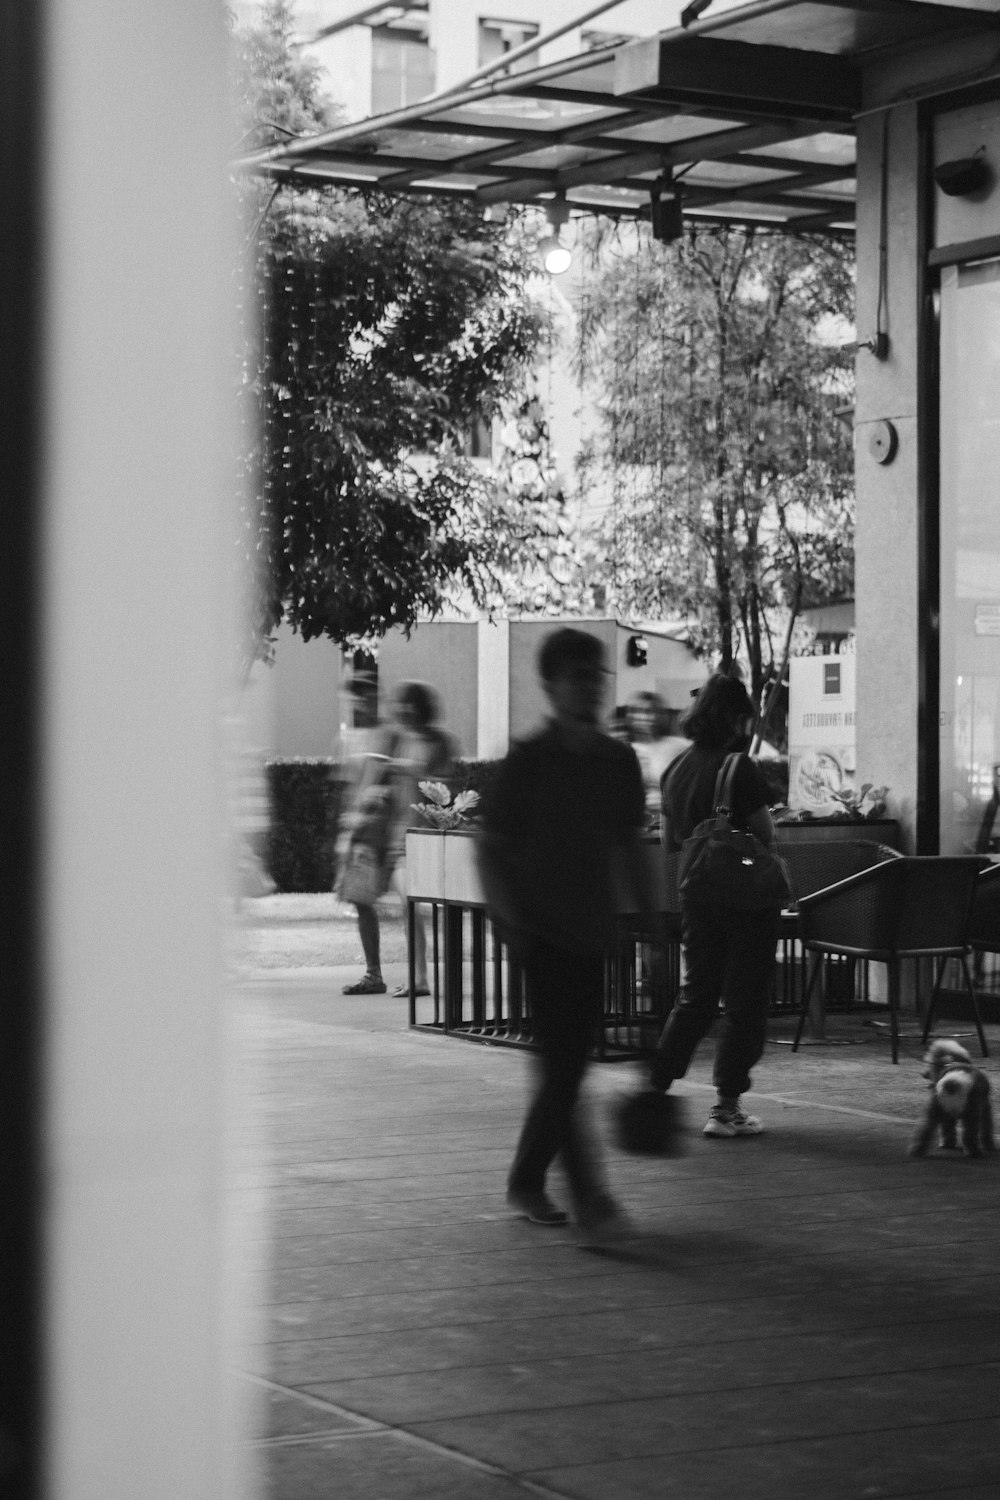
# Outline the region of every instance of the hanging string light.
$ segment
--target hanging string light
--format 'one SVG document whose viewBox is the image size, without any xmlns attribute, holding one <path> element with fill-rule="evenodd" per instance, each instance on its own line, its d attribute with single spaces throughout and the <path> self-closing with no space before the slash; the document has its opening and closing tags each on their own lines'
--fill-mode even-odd
<svg viewBox="0 0 1000 1500">
<path fill-rule="evenodd" d="M 564 195 L 559 193 L 546 205 L 545 212 L 551 232 L 538 242 L 538 252 L 544 268 L 549 275 L 554 277 L 566 273 L 572 262 L 572 253 L 563 239 L 563 230 L 569 219 L 570 210 Z"/>
<path fill-rule="evenodd" d="M 643 502 L 641 493 L 645 454 L 644 428 L 640 424 L 641 390 L 640 351 L 643 322 L 641 315 L 641 284 L 643 239 L 641 224 L 636 220 L 634 256 L 634 315 L 632 320 L 633 356 L 632 443 L 633 448 L 631 481 L 632 493 L 631 517 L 632 577 L 636 580 L 639 575 L 642 526 L 640 519 Z"/>
<path fill-rule="evenodd" d="M 657 260 L 657 306 L 660 362 L 658 430 L 657 439 L 659 528 L 659 542 L 661 565 L 665 562 L 666 548 L 666 470 L 665 459 L 666 437 L 666 322 L 664 315 L 664 261 L 661 255 Z"/>
<path fill-rule="evenodd" d="M 608 601 L 609 611 L 617 611 L 618 589 L 618 569 L 621 463 L 619 441 L 619 425 L 613 414 L 611 429 L 612 491 L 611 495 L 612 533 L 610 553 L 611 563 L 611 597 Z M 616 273 L 612 279 L 613 374 L 612 387 L 618 399 L 618 383 L 617 376 L 620 360 L 619 279 Z"/>
</svg>

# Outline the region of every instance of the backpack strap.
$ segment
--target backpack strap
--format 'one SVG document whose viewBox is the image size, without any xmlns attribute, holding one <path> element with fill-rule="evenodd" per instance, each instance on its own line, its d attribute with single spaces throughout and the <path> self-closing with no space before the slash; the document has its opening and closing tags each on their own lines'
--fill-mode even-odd
<svg viewBox="0 0 1000 1500">
<path fill-rule="evenodd" d="M 717 778 L 714 796 L 714 812 L 719 813 L 724 809 L 727 815 L 731 817 L 733 809 L 732 800 L 737 769 L 742 756 L 742 752 L 733 752 L 728 755 L 721 766 Z"/>
</svg>

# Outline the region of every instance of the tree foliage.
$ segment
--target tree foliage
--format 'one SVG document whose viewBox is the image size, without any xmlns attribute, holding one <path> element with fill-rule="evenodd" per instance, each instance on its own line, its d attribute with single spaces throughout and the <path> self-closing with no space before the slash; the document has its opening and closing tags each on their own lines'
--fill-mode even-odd
<svg viewBox="0 0 1000 1500">
<path fill-rule="evenodd" d="M 841 243 L 734 228 L 690 228 L 671 246 L 655 243 L 642 228 L 630 241 L 599 239 L 590 247 L 599 275 L 589 277 L 580 310 L 579 359 L 602 412 L 598 433 L 582 457 L 581 482 L 585 490 L 603 489 L 605 508 L 590 543 L 587 577 L 604 585 L 616 608 L 639 617 L 679 615 L 691 621 L 699 645 L 728 668 L 739 653 L 748 658 L 756 692 L 773 672 L 800 609 L 853 591 L 853 467 L 850 423 L 843 420 L 853 392 L 848 356 L 823 331 L 853 314 L 853 252 Z"/>
<path fill-rule="evenodd" d="M 511 223 L 458 200 L 396 199 L 374 193 L 282 185 L 269 203 L 258 179 L 244 189 L 256 217 L 241 274 L 244 324 L 242 487 L 247 500 L 242 546 L 257 570 L 250 635 L 259 644 L 285 618 L 306 639 L 322 635 L 344 644 L 437 612 L 456 583 L 479 597 L 495 543 L 487 525 L 483 477 L 463 454 L 465 433 L 519 388 L 539 336 L 539 320 L 526 291 L 527 253 Z M 290 8 L 285 0 L 270 0 L 259 26 L 237 33 L 248 140 L 261 145 L 275 129 L 294 134 L 329 126 L 334 118 L 318 92 L 315 73 L 289 46 Z"/>
<path fill-rule="evenodd" d="M 495 471 L 481 503 L 482 526 L 489 543 L 483 549 L 483 581 L 480 594 L 488 607 L 511 616 L 581 614 L 586 603 L 581 585 L 582 563 L 578 532 L 571 519 L 551 444 L 545 407 L 534 382 L 528 381 L 521 399 L 508 403 L 501 415 L 495 447 Z"/>
</svg>

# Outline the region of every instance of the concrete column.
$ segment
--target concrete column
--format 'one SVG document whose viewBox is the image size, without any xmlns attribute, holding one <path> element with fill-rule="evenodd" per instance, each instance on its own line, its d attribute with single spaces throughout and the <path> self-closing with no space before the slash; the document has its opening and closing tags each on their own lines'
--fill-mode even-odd
<svg viewBox="0 0 1000 1500">
<path fill-rule="evenodd" d="M 880 264 L 884 264 L 883 323 L 888 332 L 888 357 L 882 361 L 866 349 L 858 350 L 855 428 L 856 465 L 857 733 L 858 780 L 890 786 L 890 813 L 901 820 L 908 848 L 912 846 L 916 827 L 921 688 L 919 666 L 921 544 L 919 498 L 923 478 L 918 437 L 922 263 L 923 251 L 919 220 L 920 148 L 916 106 L 907 105 L 863 118 L 859 125 L 857 330 L 859 342 L 875 335 L 879 293 Z M 873 435 L 884 421 L 891 422 L 898 436 L 898 450 L 890 463 L 880 464 L 872 450 Z"/>
<path fill-rule="evenodd" d="M 510 623 L 504 620 L 493 623 L 484 620 L 479 622 L 477 632 L 477 736 L 476 757 L 482 759 L 498 758 L 506 754 L 510 739 Z"/>
<path fill-rule="evenodd" d="M 236 1477 L 236 1431 L 228 1405 L 227 1326 L 235 1273 L 225 1216 L 226 1014 L 221 934 L 224 882 L 220 711 L 230 692 L 225 559 L 231 548 L 233 336 L 228 309 L 239 240 L 226 156 L 234 141 L 223 6 L 144 0 L 47 0 L 44 68 L 48 100 L 43 167 L 45 204 L 44 555 L 44 647 L 45 1155 L 44 1274 L 47 1500 L 221 1500 L 247 1491 Z"/>
</svg>

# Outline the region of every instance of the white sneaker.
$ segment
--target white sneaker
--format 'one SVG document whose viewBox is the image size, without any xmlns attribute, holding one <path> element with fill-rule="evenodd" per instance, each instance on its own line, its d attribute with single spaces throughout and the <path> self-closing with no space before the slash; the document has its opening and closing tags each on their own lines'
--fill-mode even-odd
<svg viewBox="0 0 1000 1500">
<path fill-rule="evenodd" d="M 764 1127 L 758 1118 L 748 1114 L 738 1105 L 731 1107 L 717 1105 L 712 1110 L 708 1121 L 703 1131 L 703 1135 L 724 1138 L 731 1138 L 739 1136 L 753 1136 L 761 1134 Z"/>
</svg>

